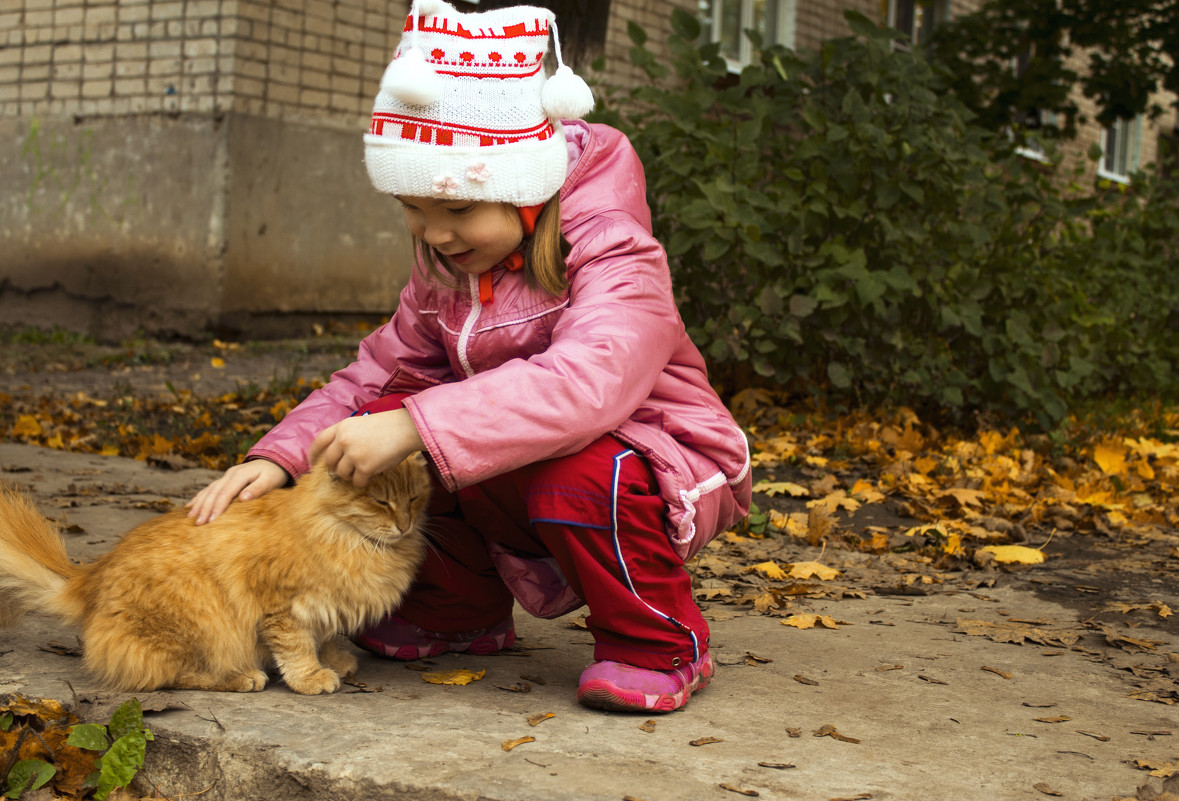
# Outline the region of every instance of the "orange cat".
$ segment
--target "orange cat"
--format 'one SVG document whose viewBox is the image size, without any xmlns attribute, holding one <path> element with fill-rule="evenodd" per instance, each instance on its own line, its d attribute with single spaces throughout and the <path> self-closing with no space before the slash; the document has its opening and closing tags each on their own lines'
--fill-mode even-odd
<svg viewBox="0 0 1179 801">
<path fill-rule="evenodd" d="M 421 527 L 431 485 L 422 455 L 416 454 L 359 490 L 318 465 L 289 490 L 273 491 L 254 501 L 235 503 L 218 519 L 197 528 L 183 509 L 166 514 L 130 530 L 112 550 L 88 565 L 71 564 L 60 536 L 26 496 L 12 488 L 0 488 L 0 624 L 12 624 L 28 607 L 50 613 L 82 630 L 84 662 L 111 690 L 149 691 L 164 687 L 244 692 L 264 689 L 269 664 L 276 664 L 285 682 L 298 694 L 333 693 L 357 666 L 355 657 L 336 648 L 336 633 L 350 633 L 375 621 L 396 606 L 409 587 L 425 553 Z"/>
</svg>

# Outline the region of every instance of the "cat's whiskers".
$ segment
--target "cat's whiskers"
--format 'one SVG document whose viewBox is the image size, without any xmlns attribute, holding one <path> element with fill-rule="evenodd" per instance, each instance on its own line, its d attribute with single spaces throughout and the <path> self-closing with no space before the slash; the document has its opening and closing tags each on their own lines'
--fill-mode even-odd
<svg viewBox="0 0 1179 801">
<path fill-rule="evenodd" d="M 438 556 L 442 555 L 441 551 L 435 543 L 435 533 L 431 518 L 427 518 L 419 524 L 419 528 L 426 551 L 431 552 Z"/>
</svg>

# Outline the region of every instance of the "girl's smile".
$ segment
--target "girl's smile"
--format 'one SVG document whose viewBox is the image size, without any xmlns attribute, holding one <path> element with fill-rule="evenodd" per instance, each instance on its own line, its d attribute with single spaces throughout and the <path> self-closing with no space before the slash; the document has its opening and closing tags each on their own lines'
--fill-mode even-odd
<svg viewBox="0 0 1179 801">
<path fill-rule="evenodd" d="M 408 197 L 398 196 L 410 232 L 443 256 L 462 272 L 473 275 L 482 274 L 501 262 L 511 253 L 518 249 L 523 239 L 523 227 L 516 209 L 511 204 L 457 199 Z"/>
</svg>

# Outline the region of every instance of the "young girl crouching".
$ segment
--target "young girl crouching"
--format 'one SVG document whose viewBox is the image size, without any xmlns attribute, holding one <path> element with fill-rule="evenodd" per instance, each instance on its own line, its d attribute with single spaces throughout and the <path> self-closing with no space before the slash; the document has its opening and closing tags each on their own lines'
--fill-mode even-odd
<svg viewBox="0 0 1179 801">
<path fill-rule="evenodd" d="M 449 651 L 490 654 L 514 644 L 513 603 L 538 617 L 555 617 L 587 605 L 595 660 L 581 675 L 577 697 L 585 706 L 622 711 L 669 711 L 683 706 L 713 675 L 708 628 L 695 603 L 684 562 L 748 511 L 751 484 L 747 440 L 708 382 L 702 357 L 688 337 L 676 308 L 665 251 L 653 237 L 642 166 L 626 138 L 614 129 L 575 120 L 593 106 L 586 87 L 563 65 L 548 79 L 541 68 L 555 20 L 547 9 L 523 6 L 466 14 L 436 0 L 414 3 L 396 57 L 384 76 L 365 143 L 367 170 L 377 190 L 395 197 L 419 249 L 415 267 L 392 320 L 362 341 L 357 359 L 288 414 L 247 456 L 189 502 L 198 524 L 221 514 L 231 501 L 253 499 L 305 473 L 315 458 L 358 486 L 419 449 L 431 462 L 439 481 L 430 512 L 431 552 L 411 592 L 395 613 L 356 638 L 363 648 L 396 659 L 420 659 Z"/>
</svg>

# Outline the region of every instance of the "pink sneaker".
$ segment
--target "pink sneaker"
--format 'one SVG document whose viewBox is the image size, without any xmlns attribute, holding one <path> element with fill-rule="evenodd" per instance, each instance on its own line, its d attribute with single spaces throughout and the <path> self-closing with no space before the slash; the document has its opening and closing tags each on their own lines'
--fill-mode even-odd
<svg viewBox="0 0 1179 801">
<path fill-rule="evenodd" d="M 642 711 L 669 712 L 684 706 L 692 693 L 707 686 L 714 672 L 714 666 L 710 655 L 705 653 L 695 661 L 668 671 L 647 669 L 608 660 L 595 662 L 584 670 L 580 679 L 577 697 L 580 703 L 589 707 L 613 711 Z"/>
<path fill-rule="evenodd" d="M 427 631 L 405 619 L 394 615 L 388 615 L 375 625 L 356 634 L 352 639 L 357 645 L 376 654 L 404 661 L 410 661 L 438 656 L 447 652 L 462 652 L 480 655 L 492 654 L 512 646 L 516 640 L 513 621 L 511 615 L 491 627 L 463 632 L 448 633 Z"/>
</svg>

